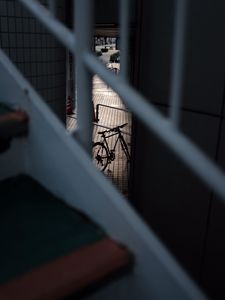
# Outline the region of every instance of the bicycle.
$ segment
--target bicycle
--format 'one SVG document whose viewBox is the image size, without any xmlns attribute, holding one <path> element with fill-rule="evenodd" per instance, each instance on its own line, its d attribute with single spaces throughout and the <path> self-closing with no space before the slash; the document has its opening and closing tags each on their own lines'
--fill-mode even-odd
<svg viewBox="0 0 225 300">
<path fill-rule="evenodd" d="M 96 167 L 102 171 L 104 171 L 109 164 L 113 161 L 115 160 L 115 150 L 118 143 L 119 141 L 120 143 L 123 151 L 126 156 L 127 160 L 127 162 L 130 162 L 130 158 L 131 158 L 126 141 L 125 140 L 121 131 L 121 129 L 127 125 L 129 123 L 126 123 L 119 126 L 117 126 L 111 129 L 99 132 L 97 133 L 101 135 L 101 141 L 99 142 L 95 142 L 92 149 L 93 151 L 93 156 Z M 111 150 L 109 146 L 107 139 L 116 135 L 118 135 L 112 148 Z"/>
</svg>

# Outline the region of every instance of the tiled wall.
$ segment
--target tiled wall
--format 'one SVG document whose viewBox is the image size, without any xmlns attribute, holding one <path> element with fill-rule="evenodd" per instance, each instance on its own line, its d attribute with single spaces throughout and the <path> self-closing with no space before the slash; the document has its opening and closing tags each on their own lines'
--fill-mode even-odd
<svg viewBox="0 0 225 300">
<path fill-rule="evenodd" d="M 18 1 L 12 0 L 0 0 L 0 46 L 6 53 L 28 80 L 29 80 L 39 93 L 46 101 L 55 113 L 63 120 L 65 119 L 65 106 L 66 92 L 65 83 L 66 81 L 65 76 L 66 72 L 65 67 L 65 50 L 43 26 L 25 9 L 22 6 Z M 57 1 L 57 18 L 64 19 L 65 14 L 64 1 Z M 47 1 L 40 1 L 45 4 Z"/>
<path fill-rule="evenodd" d="M 132 186 L 133 190 L 133 200 L 139 211 L 154 230 L 176 257 L 197 281 L 205 289 L 212 299 L 225 299 L 225 294 L 225 240 L 224 236 L 225 226 L 225 205 L 221 204 L 217 196 L 204 184 L 153 134 L 148 133 L 142 124 L 137 121 L 135 130 L 134 169 Z M 225 113 L 225 95 L 224 91 L 225 75 L 225 28 L 224 24 L 225 14 L 225 2 L 221 0 L 216 1 L 212 0 L 189 0 L 188 5 L 188 19 L 186 39 L 186 52 L 184 70 L 184 85 L 180 113 L 181 117 L 179 129 L 198 146 L 214 161 L 225 170 Z M 139 39 L 139 65 L 135 71 L 139 73 L 137 86 L 147 97 L 163 114 L 168 115 L 170 107 L 169 98 L 170 94 L 172 46 L 173 38 L 174 0 L 143 0 L 140 41 Z"/>
</svg>

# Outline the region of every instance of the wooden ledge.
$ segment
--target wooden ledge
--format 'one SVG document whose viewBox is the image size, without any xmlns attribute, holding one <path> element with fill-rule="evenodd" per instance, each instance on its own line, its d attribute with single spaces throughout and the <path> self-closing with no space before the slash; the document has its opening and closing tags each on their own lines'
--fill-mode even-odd
<svg viewBox="0 0 225 300">
<path fill-rule="evenodd" d="M 14 137 L 26 135 L 28 131 L 28 117 L 26 113 L 24 111 L 20 110 L 16 110 L 14 111 L 7 107 L 8 106 L 2 105 L 0 102 L 0 153 L 5 152 L 10 146 L 10 140 Z"/>
<path fill-rule="evenodd" d="M 11 111 L 0 114 L 0 139 L 3 140 L 18 136 L 24 135 L 27 134 L 28 130 L 28 118 L 27 114 L 24 111 L 18 110 L 14 111 Z"/>
<path fill-rule="evenodd" d="M 27 117 L 26 113 L 25 112 L 20 110 L 15 110 L 17 111 L 13 111 L 0 115 L 0 124 L 4 123 L 5 122 L 15 121 L 16 122 L 26 122 L 28 118 Z"/>
<path fill-rule="evenodd" d="M 54 261 L 37 268 L 30 272 L 5 284 L 0 285 L 0 299 L 15 300 L 13 299 L 34 300 L 40 300 L 61 299 L 66 296 L 73 295 L 87 288 L 91 285 L 96 284 L 107 277 L 111 274 L 129 265 L 131 261 L 131 256 L 127 250 L 108 238 L 104 238 L 96 243 L 83 247 L 76 251 L 60 258 Z"/>
</svg>

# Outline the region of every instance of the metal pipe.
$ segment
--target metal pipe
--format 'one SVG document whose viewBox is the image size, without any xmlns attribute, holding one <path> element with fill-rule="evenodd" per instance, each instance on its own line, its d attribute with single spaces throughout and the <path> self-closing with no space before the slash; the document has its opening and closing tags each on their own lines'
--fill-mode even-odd
<svg viewBox="0 0 225 300">
<path fill-rule="evenodd" d="M 87 0 L 76 0 L 74 4 L 74 29 L 78 41 L 77 45 L 76 58 L 76 74 L 78 74 L 76 84 L 77 82 L 77 110 L 78 114 L 77 125 L 77 129 L 75 132 L 76 136 L 84 148 L 91 154 L 92 150 L 92 134 L 93 130 L 92 126 L 93 116 L 92 88 L 92 76 L 90 71 L 85 65 L 83 59 L 83 53 L 86 51 L 91 51 L 93 36 L 93 1 Z"/>
<path fill-rule="evenodd" d="M 165 144 L 180 158 L 182 162 L 186 164 L 200 179 L 217 193 L 225 204 L 225 175 L 220 168 L 219 168 L 189 139 L 173 126 L 170 121 L 163 116 L 157 109 L 129 85 L 125 84 L 117 77 L 113 76 L 110 71 L 104 68 L 104 67 L 92 53 L 84 53 L 84 59 L 87 66 L 91 71 L 97 73 L 99 77 L 114 89 L 123 99 L 128 108 L 145 124 L 148 130 L 151 131 Z"/>
<path fill-rule="evenodd" d="M 99 108 L 100 106 L 109 108 L 122 111 L 129 113 L 130 112 L 125 109 L 115 107 L 99 103 L 96 105 L 96 122 L 100 121 L 99 120 L 98 115 L 99 117 Z"/>
<path fill-rule="evenodd" d="M 172 78 L 170 94 L 170 115 L 171 121 L 174 126 L 178 126 L 180 117 L 180 106 L 182 95 L 184 76 L 184 67 L 185 45 L 185 38 L 187 18 L 187 0 L 176 0 L 176 17 L 174 25 L 174 41 L 173 46 L 172 69 Z"/>
<path fill-rule="evenodd" d="M 60 22 L 56 20 L 56 18 L 42 5 L 36 1 L 34 0 L 19 0 L 43 25 L 62 43 L 62 44 L 73 52 L 76 47 L 76 38 L 74 38 L 74 34 L 65 26 Z"/>
<path fill-rule="evenodd" d="M 129 0 L 120 0 L 120 49 L 120 72 L 119 77 L 120 75 L 123 80 L 127 80 L 128 72 L 128 63 L 129 35 Z"/>
</svg>

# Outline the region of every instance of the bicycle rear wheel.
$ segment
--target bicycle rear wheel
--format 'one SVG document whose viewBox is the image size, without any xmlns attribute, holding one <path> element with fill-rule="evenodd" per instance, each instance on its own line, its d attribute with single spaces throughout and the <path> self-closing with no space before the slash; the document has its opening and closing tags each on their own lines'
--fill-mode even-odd
<svg viewBox="0 0 225 300">
<path fill-rule="evenodd" d="M 109 158 L 108 152 L 107 149 L 104 144 L 100 142 L 95 142 L 92 149 L 92 153 L 95 166 L 101 171 L 104 171 L 106 168 L 109 162 L 108 158 Z"/>
</svg>

